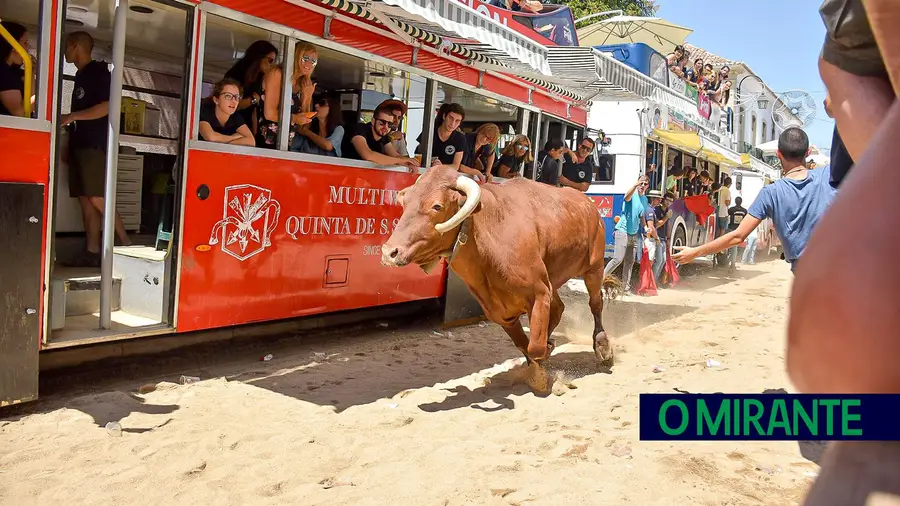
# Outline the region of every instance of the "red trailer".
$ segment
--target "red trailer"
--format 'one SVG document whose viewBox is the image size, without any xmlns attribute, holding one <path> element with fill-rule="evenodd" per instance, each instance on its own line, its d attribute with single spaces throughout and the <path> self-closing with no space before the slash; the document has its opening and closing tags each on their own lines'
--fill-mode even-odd
<svg viewBox="0 0 900 506">
<path fill-rule="evenodd" d="M 275 149 L 207 142 L 198 137 L 200 102 L 254 41 L 266 40 L 278 48 L 276 62 L 293 62 L 297 44 L 313 43 L 319 56 L 313 76 L 317 91 L 341 103 L 345 130 L 369 118 L 380 101 L 397 97 L 409 106 L 402 125 L 411 154 L 421 133 L 424 172 L 431 157 L 435 111 L 441 103 L 456 102 L 465 108 L 464 132 L 490 121 L 501 127 L 501 145 L 518 133 L 528 134 L 536 152 L 551 132 L 578 136 L 586 123 L 585 91 L 551 77 L 550 40 L 518 23 L 503 23 L 462 1 L 388 0 L 370 2 L 339 0 L 0 0 L 0 19 L 25 25 L 28 33 L 12 47 L 31 54 L 25 69 L 26 89 L 26 117 L 0 116 L 0 237 L 0 282 L 5 296 L 0 308 L 0 406 L 37 399 L 40 354 L 49 350 L 168 334 L 175 340 L 182 333 L 447 298 L 448 319 L 464 318 L 472 304 L 465 289 L 442 267 L 428 275 L 416 269 L 390 269 L 380 266 L 380 248 L 401 213 L 394 197 L 417 177 L 404 168 L 289 151 L 286 127 Z M 111 78 L 103 219 L 100 266 L 66 267 L 86 247 L 84 210 L 69 191 L 68 131 L 59 118 L 70 112 L 76 67 L 64 58 L 67 34 L 82 30 L 94 37 L 93 59 L 110 63 Z M 114 240 L 115 209 L 134 244 L 120 247 Z M 290 89 L 291 65 L 286 65 L 282 89 Z M 281 108 L 280 125 L 289 123 L 290 108 Z"/>
</svg>

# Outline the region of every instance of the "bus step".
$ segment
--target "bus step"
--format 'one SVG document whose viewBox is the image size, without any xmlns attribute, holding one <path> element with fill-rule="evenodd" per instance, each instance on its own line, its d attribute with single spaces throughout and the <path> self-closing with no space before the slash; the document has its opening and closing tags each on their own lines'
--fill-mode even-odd
<svg viewBox="0 0 900 506">
<path fill-rule="evenodd" d="M 65 317 L 87 315 L 97 313 L 100 308 L 100 289 L 101 279 L 99 275 L 95 276 L 80 277 L 57 280 L 51 283 L 51 296 L 54 306 L 58 304 L 65 306 Z M 113 277 L 112 310 L 116 311 L 120 309 L 121 278 Z M 51 328 L 56 328 L 59 323 L 55 321 L 51 323 Z M 60 314 L 55 311 L 53 314 Z"/>
</svg>

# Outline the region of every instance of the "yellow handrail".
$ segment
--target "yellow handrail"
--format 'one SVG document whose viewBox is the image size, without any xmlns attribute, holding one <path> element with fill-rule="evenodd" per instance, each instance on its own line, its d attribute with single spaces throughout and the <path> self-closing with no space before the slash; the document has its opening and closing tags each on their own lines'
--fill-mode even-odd
<svg viewBox="0 0 900 506">
<path fill-rule="evenodd" d="M 25 49 L 20 45 L 18 41 L 14 39 L 5 27 L 0 23 L 0 34 L 23 59 L 25 75 L 24 86 L 23 101 L 24 117 L 31 117 L 32 105 L 31 101 L 33 80 L 32 79 L 33 67 L 32 59 Z"/>
</svg>

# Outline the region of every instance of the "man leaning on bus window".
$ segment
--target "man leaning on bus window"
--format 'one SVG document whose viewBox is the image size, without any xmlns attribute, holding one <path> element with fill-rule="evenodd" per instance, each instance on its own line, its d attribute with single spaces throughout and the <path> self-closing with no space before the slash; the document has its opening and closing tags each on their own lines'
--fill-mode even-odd
<svg viewBox="0 0 900 506">
<path fill-rule="evenodd" d="M 380 165 L 390 166 L 401 165 L 408 167 L 409 171 L 414 174 L 418 172 L 419 161 L 414 158 L 400 157 L 391 144 L 390 132 L 395 119 L 390 110 L 380 107 L 374 111 L 372 122 L 366 123 L 358 123 L 350 135 L 344 135 L 344 145 L 342 149 L 345 158 L 363 160 Z"/>
<path fill-rule="evenodd" d="M 60 117 L 61 126 L 66 126 L 75 123 L 70 135 L 68 156 L 70 196 L 79 200 L 86 234 L 86 250 L 70 265 L 99 267 L 101 258 L 101 218 L 104 212 L 106 168 L 109 98 L 111 76 L 106 63 L 93 60 L 91 55 L 94 44 L 93 38 L 86 32 L 80 31 L 69 34 L 66 40 L 65 59 L 77 67 L 71 100 L 71 112 Z M 115 222 L 115 232 L 122 245 L 131 245 L 120 216 L 116 211 Z"/>
<path fill-rule="evenodd" d="M 563 166 L 562 173 L 559 179 L 560 185 L 574 188 L 580 191 L 585 192 L 589 189 L 595 168 L 592 155 L 595 146 L 594 141 L 590 138 L 586 137 L 582 141 L 577 151 L 566 150 Z"/>
</svg>

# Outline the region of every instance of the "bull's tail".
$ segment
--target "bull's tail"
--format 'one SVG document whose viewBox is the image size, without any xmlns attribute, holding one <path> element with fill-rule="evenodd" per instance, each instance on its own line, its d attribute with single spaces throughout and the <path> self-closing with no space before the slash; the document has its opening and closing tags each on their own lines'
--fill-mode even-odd
<svg viewBox="0 0 900 506">
<path fill-rule="evenodd" d="M 622 282 L 615 276 L 611 274 L 604 276 L 602 287 L 603 298 L 607 301 L 619 298 L 622 294 Z"/>
</svg>

